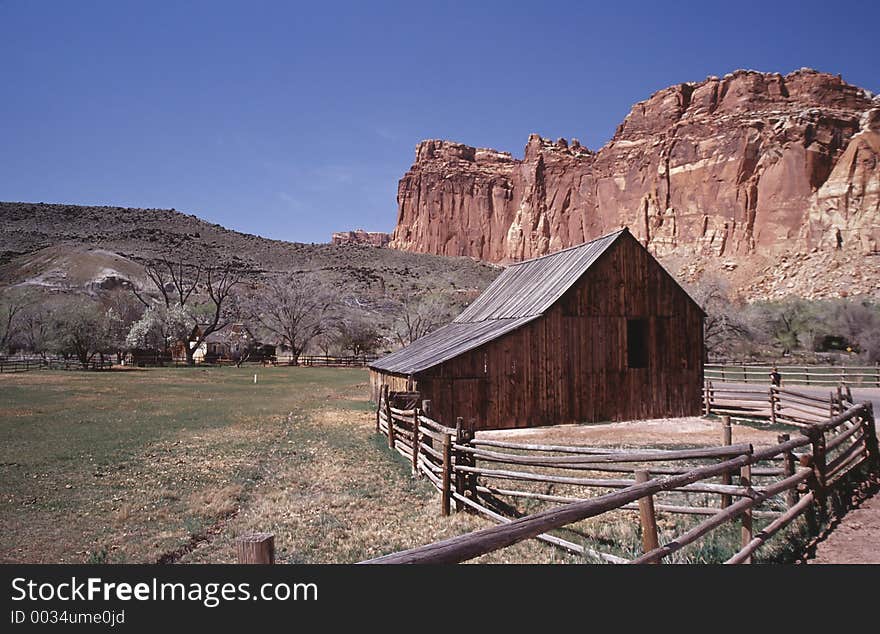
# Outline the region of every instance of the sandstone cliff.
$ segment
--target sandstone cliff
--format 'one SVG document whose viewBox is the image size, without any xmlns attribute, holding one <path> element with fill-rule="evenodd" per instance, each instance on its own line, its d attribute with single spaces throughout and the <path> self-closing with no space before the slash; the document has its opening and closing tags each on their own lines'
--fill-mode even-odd
<svg viewBox="0 0 880 634">
<path fill-rule="evenodd" d="M 522 160 L 503 152 L 436 140 L 423 141 L 416 148 L 416 162 L 398 185 L 398 221 L 390 247 L 447 255 L 466 255 L 501 263 L 538 256 L 582 242 L 625 225 L 659 257 L 687 278 L 713 268 L 724 269 L 740 288 L 773 296 L 794 292 L 813 296 L 836 295 L 842 286 L 853 285 L 851 292 L 876 292 L 880 259 L 862 257 L 880 251 L 880 99 L 831 75 L 803 68 L 786 76 L 746 71 L 670 87 L 635 105 L 609 142 L 595 153 L 575 141 L 551 141 L 531 134 Z M 840 278 L 816 277 L 810 269 L 843 269 Z M 784 276 L 776 264 L 789 262 Z M 878 275 L 864 275 L 867 267 Z"/>
<path fill-rule="evenodd" d="M 332 233 L 331 244 L 337 246 L 351 244 L 381 247 L 387 246 L 391 238 L 390 234 L 383 232 L 368 232 L 363 229 L 357 229 L 353 231 L 338 232 Z"/>
</svg>

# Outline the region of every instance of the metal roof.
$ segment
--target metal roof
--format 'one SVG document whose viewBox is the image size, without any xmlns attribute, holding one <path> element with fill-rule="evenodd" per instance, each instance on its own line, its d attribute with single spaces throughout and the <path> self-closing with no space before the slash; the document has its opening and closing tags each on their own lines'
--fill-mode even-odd
<svg viewBox="0 0 880 634">
<path fill-rule="evenodd" d="M 395 373 L 410 374 L 422 371 L 446 361 L 495 339 L 541 316 L 535 315 L 530 317 L 515 319 L 501 319 L 470 323 L 451 323 L 434 331 L 405 347 L 370 364 L 371 368 Z"/>
<path fill-rule="evenodd" d="M 495 319 L 518 318 L 543 314 L 570 288 L 599 257 L 626 229 L 624 229 L 583 244 L 548 255 L 511 265 L 468 307 L 455 319 L 454 323 L 466 323 Z"/>
<path fill-rule="evenodd" d="M 627 230 L 623 229 L 586 243 L 551 254 L 511 265 L 468 307 L 451 323 L 421 338 L 407 346 L 370 364 L 370 368 L 403 374 L 413 374 L 430 368 L 493 340 L 541 316 L 573 285 L 614 241 Z"/>
</svg>

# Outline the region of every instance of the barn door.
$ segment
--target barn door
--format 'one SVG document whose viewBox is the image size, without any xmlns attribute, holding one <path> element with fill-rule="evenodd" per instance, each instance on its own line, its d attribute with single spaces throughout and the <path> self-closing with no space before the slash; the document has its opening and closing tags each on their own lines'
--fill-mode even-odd
<svg viewBox="0 0 880 634">
<path fill-rule="evenodd" d="M 488 380 L 480 378 L 467 378 L 465 379 L 453 379 L 452 383 L 453 399 L 454 406 L 452 412 L 454 417 L 462 417 L 467 426 L 471 418 L 475 419 L 476 429 L 481 429 L 487 427 L 488 397 Z M 453 426 L 456 420 L 453 418 L 452 422 Z"/>
</svg>

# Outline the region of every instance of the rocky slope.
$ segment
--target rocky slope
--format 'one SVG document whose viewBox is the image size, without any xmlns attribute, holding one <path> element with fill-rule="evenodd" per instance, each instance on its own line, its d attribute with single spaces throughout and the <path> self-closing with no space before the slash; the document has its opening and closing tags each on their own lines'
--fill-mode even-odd
<svg viewBox="0 0 880 634">
<path fill-rule="evenodd" d="M 149 287 L 142 265 L 163 257 L 195 264 L 232 264 L 254 279 L 267 274 L 310 271 L 341 290 L 354 308 L 381 310 L 385 305 L 420 292 L 470 293 L 485 287 L 498 273 L 497 268 L 466 258 L 449 258 L 353 244 L 338 245 L 293 243 L 240 233 L 173 210 L 0 202 L 0 292 L 9 287 L 33 288 L 52 293 L 84 292 L 92 295 L 127 286 Z"/>
<path fill-rule="evenodd" d="M 749 297 L 775 297 L 794 293 L 813 297 L 876 292 L 880 273 L 880 257 L 866 257 L 880 251 L 880 99 L 836 76 L 803 69 L 784 76 L 746 70 L 668 88 L 635 105 L 609 143 L 595 153 L 574 140 L 551 141 L 531 134 L 522 160 L 503 152 L 439 140 L 424 141 L 416 147 L 416 161 L 398 185 L 398 221 L 390 246 L 398 249 L 448 255 L 467 255 L 502 263 L 538 256 L 582 242 L 625 225 L 673 270 L 689 280 L 711 270 L 724 273 Z"/>
</svg>

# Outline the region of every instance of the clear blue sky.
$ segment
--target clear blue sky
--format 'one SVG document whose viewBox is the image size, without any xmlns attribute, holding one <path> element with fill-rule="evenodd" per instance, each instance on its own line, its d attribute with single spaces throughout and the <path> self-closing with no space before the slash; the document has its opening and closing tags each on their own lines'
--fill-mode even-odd
<svg viewBox="0 0 880 634">
<path fill-rule="evenodd" d="M 282 239 L 322 242 L 336 229 L 390 230 L 396 221 L 396 183 L 413 161 L 414 144 L 425 138 L 445 138 L 521 154 L 529 133 L 577 138 L 595 150 L 607 141 L 632 104 L 669 85 L 745 68 L 786 73 L 803 66 L 840 74 L 849 82 L 880 92 L 880 2 L 673 2 L 357 2 L 176 2 L 0 0 L 0 200 L 175 208 L 239 230 Z"/>
</svg>

